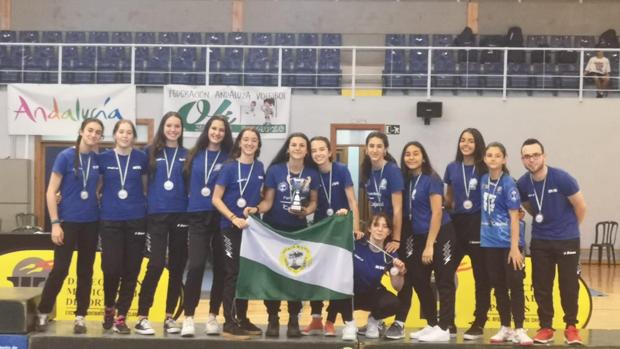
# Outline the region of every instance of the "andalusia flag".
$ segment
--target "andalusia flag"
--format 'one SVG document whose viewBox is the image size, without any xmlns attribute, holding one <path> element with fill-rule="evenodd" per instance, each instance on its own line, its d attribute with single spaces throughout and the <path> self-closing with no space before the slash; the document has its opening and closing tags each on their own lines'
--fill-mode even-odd
<svg viewBox="0 0 620 349">
<path fill-rule="evenodd" d="M 353 264 L 352 255 L 353 245 L 352 214 L 346 216 L 334 216 L 326 219 L 305 229 L 290 233 L 276 230 L 255 217 L 249 217 L 249 227 L 243 230 L 240 251 L 240 268 L 237 282 L 236 297 L 242 299 L 285 300 L 325 300 L 351 298 L 353 293 Z"/>
</svg>

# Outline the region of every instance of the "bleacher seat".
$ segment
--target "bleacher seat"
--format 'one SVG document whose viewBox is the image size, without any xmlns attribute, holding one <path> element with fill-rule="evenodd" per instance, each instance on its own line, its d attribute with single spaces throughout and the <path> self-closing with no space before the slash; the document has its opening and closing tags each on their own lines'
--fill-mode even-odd
<svg viewBox="0 0 620 349">
<path fill-rule="evenodd" d="M 222 65 L 218 75 L 219 75 L 219 82 L 223 85 L 232 85 L 237 86 L 242 85 L 244 53 L 243 48 L 233 47 L 227 47 L 224 51 L 224 55 L 222 61 Z"/>
<path fill-rule="evenodd" d="M 556 74 L 555 67 L 553 64 L 547 63 L 533 63 L 532 65 L 533 83 L 533 87 L 537 89 L 542 89 L 549 90 L 555 88 L 555 79 L 554 75 Z"/>
<path fill-rule="evenodd" d="M 203 40 L 202 39 L 202 34 L 198 32 L 185 32 L 181 34 L 181 43 L 186 44 L 198 45 L 202 44 Z"/>
<path fill-rule="evenodd" d="M 196 73 L 197 69 L 196 65 L 197 61 L 196 52 L 197 52 L 195 47 L 179 47 L 176 48 L 172 57 L 171 66 L 171 83 L 174 84 L 188 84 L 186 85 L 196 84 L 197 78 L 197 74 Z M 202 69 L 203 73 L 204 69 Z"/>
<path fill-rule="evenodd" d="M 388 46 L 406 46 L 406 38 L 405 34 L 386 34 L 385 39 L 385 45 Z"/>
<path fill-rule="evenodd" d="M 157 42 L 157 43 L 162 44 L 178 44 L 179 42 L 179 36 L 177 32 L 159 32 L 157 36 L 158 37 Z"/>
<path fill-rule="evenodd" d="M 42 34 L 41 38 L 41 42 L 46 43 L 62 43 L 63 41 L 63 33 L 60 31 L 43 31 Z"/>
<path fill-rule="evenodd" d="M 17 35 L 16 31 L 6 30 L 1 30 L 0 33 L 0 42 L 17 42 Z"/>
<path fill-rule="evenodd" d="M 579 89 L 579 70 L 577 64 L 557 64 L 556 66 L 557 74 L 559 75 L 556 86 L 562 89 Z"/>
<path fill-rule="evenodd" d="M 480 35 L 480 47 L 504 47 L 506 44 L 506 39 L 504 35 Z M 502 50 L 492 49 L 483 50 L 480 55 L 480 63 L 484 65 L 486 63 L 495 63 L 502 62 L 503 54 Z"/>
<path fill-rule="evenodd" d="M 20 42 L 37 43 L 40 41 L 39 38 L 39 32 L 37 31 L 20 31 L 18 34 L 19 39 L 18 41 Z"/>
<path fill-rule="evenodd" d="M 227 34 L 227 38 L 226 43 L 228 45 L 247 45 L 248 43 L 248 37 L 247 33 L 243 32 L 231 32 Z"/>
<path fill-rule="evenodd" d="M 323 48 L 319 50 L 318 75 L 318 86 L 328 88 L 337 88 L 341 87 L 342 71 L 340 66 L 341 62 L 341 54 L 340 49 L 333 49 Z M 321 35 L 321 46 L 342 46 L 342 38 L 341 34 L 333 34 L 327 33 Z"/>
<path fill-rule="evenodd" d="M 430 46 L 430 38 L 428 34 L 410 34 L 409 36 L 409 40 L 408 45 L 411 46 L 418 46 L 416 47 L 423 46 Z"/>
<path fill-rule="evenodd" d="M 325 33 L 321 35 L 321 45 L 324 46 L 342 46 L 342 36 L 341 34 L 331 33 Z"/>
<path fill-rule="evenodd" d="M 133 42 L 133 33 L 131 32 L 112 32 L 111 37 L 111 42 L 114 43 L 126 43 L 128 44 Z"/>
<path fill-rule="evenodd" d="M 453 35 L 449 34 L 433 34 L 432 37 L 432 46 L 442 46 L 446 47 L 448 46 L 452 46 L 453 40 Z"/>
<path fill-rule="evenodd" d="M 499 89 L 503 87 L 503 65 L 499 63 L 488 62 L 481 64 L 481 72 L 483 76 L 484 86 L 488 89 Z"/>
<path fill-rule="evenodd" d="M 508 63 L 507 77 L 508 79 L 507 83 L 509 88 L 525 90 L 525 89 L 529 89 L 532 85 L 531 80 L 531 65 L 524 63 Z M 531 90 L 527 90 L 528 94 L 531 94 Z"/>
<path fill-rule="evenodd" d="M 384 89 L 404 88 L 408 86 L 406 77 L 408 73 L 407 68 L 405 50 L 399 49 L 390 49 L 385 51 L 385 59 L 384 68 L 382 74 L 382 85 Z"/>
<path fill-rule="evenodd" d="M 433 67 L 434 78 L 432 84 L 438 88 L 447 89 L 453 89 L 453 93 L 457 94 L 456 93 L 456 89 L 454 89 L 458 84 L 458 80 L 456 76 L 456 65 L 453 59 L 442 59 L 434 62 Z"/>
<path fill-rule="evenodd" d="M 480 75 L 481 73 L 481 67 L 479 62 L 469 62 L 459 63 L 457 66 L 459 76 L 460 86 L 467 89 L 476 89 L 484 86 Z M 481 91 L 478 92 L 481 93 Z"/>
<path fill-rule="evenodd" d="M 290 48 L 282 48 L 282 77 L 281 86 L 291 86 L 293 79 L 292 73 L 293 73 L 295 61 L 294 58 L 294 50 Z M 268 79 L 268 85 L 277 86 L 278 78 L 277 74 L 279 69 L 279 49 L 274 49 L 271 55 L 270 74 L 270 79 Z M 289 33 L 276 33 L 275 40 L 275 46 L 296 46 L 296 39 L 295 34 Z"/>
<path fill-rule="evenodd" d="M 91 43 L 109 43 L 110 41 L 110 37 L 109 32 L 99 31 L 90 31 L 88 35 L 88 42 Z"/>
<path fill-rule="evenodd" d="M 86 43 L 87 41 L 86 36 L 86 32 L 82 31 L 67 31 L 69 32 L 65 32 L 65 42 L 68 43 Z"/>
<path fill-rule="evenodd" d="M 298 33 L 298 38 L 297 42 L 298 46 L 317 46 L 319 42 L 318 35 L 319 34 L 313 33 L 300 33 L 299 35 Z"/>
</svg>

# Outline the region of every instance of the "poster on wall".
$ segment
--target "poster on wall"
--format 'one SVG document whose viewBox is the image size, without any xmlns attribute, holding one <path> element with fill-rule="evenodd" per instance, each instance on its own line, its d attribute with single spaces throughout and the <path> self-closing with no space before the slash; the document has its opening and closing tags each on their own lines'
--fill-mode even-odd
<svg viewBox="0 0 620 349">
<path fill-rule="evenodd" d="M 103 122 L 106 135 L 111 135 L 115 123 L 121 119 L 128 119 L 135 123 L 136 115 L 136 94 L 134 85 L 120 84 L 93 85 L 9 84 L 7 88 L 7 110 L 8 130 L 10 135 L 34 135 L 57 136 L 73 135 L 79 127 L 82 121 L 87 118 L 97 118 Z"/>
<path fill-rule="evenodd" d="M 235 133 L 239 132 L 242 128 L 250 126 L 258 129 L 264 139 L 284 139 L 289 132 L 291 97 L 291 88 L 265 87 L 206 86 L 166 85 L 164 91 L 163 112 L 176 111 L 183 117 L 186 135 L 196 137 L 198 136 L 211 116 L 220 115 L 227 117 L 231 125 L 231 129 Z"/>
</svg>

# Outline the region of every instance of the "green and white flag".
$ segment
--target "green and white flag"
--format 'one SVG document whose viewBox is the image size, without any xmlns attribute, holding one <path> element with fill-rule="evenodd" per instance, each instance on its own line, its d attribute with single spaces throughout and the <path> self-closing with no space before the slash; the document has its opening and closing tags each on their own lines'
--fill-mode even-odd
<svg viewBox="0 0 620 349">
<path fill-rule="evenodd" d="M 248 218 L 249 226 L 243 230 L 240 251 L 240 267 L 236 290 L 236 297 L 242 299 L 285 300 L 325 300 L 351 298 L 353 293 L 353 261 L 352 256 L 353 244 L 352 213 L 346 216 L 335 216 L 324 219 L 320 222 L 309 227 L 295 232 L 278 231 L 255 217 Z"/>
</svg>

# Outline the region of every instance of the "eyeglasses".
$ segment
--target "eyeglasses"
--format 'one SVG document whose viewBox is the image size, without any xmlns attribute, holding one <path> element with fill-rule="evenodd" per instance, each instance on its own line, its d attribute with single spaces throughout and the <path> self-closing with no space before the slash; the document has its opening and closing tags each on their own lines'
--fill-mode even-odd
<svg viewBox="0 0 620 349">
<path fill-rule="evenodd" d="M 537 160 L 544 154 L 539 153 L 535 153 L 533 154 L 526 154 L 522 155 L 522 159 L 527 161 L 532 160 Z"/>
</svg>

